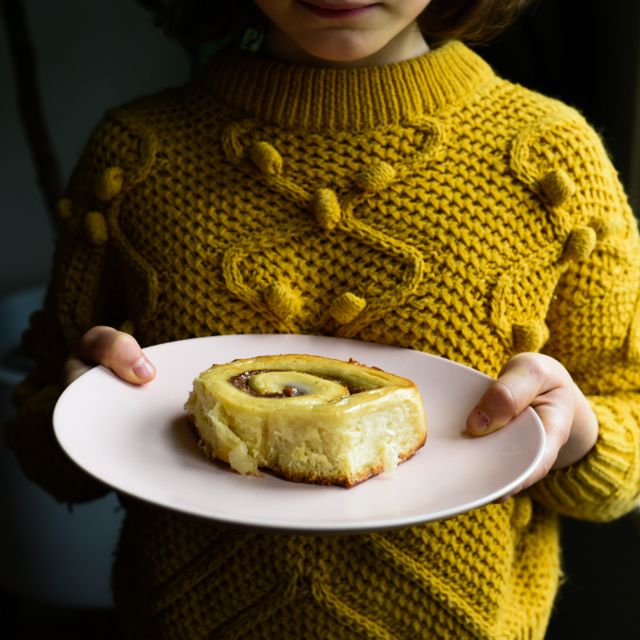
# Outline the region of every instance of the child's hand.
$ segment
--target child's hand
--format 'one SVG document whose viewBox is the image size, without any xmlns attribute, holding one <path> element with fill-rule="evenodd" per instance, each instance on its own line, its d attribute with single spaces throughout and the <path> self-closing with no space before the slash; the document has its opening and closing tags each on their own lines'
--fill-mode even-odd
<svg viewBox="0 0 640 640">
<path fill-rule="evenodd" d="M 503 427 L 528 406 L 535 410 L 543 423 L 546 434 L 545 452 L 538 467 L 525 483 L 513 491 L 511 495 L 526 488 L 546 476 L 551 470 L 569 466 L 584 457 L 594 446 L 598 435 L 598 422 L 586 398 L 575 384 L 567 370 L 556 360 L 548 356 L 535 353 L 523 353 L 515 356 L 505 365 L 496 382 L 492 384 L 471 413 L 467 421 L 467 431 L 473 435 L 484 435 Z"/>
<path fill-rule="evenodd" d="M 135 384 L 143 384 L 152 380 L 155 376 L 155 367 L 145 356 L 137 341 L 130 335 L 107 326 L 97 326 L 92 328 L 83 335 L 74 352 L 66 361 L 64 367 L 64 383 L 68 385 L 95 365 L 102 365 L 110 369 L 115 375 L 128 382 Z"/>
</svg>

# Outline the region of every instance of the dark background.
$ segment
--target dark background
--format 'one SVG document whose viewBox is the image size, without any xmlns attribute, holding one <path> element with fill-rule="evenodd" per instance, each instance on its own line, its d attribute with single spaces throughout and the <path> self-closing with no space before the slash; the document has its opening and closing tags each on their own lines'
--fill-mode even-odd
<svg viewBox="0 0 640 640">
<path fill-rule="evenodd" d="M 489 45 L 475 48 L 503 76 L 563 101 L 579 109 L 602 135 L 636 208 L 639 200 L 640 108 L 640 3 L 635 0 L 537 0 L 511 30 Z"/>
</svg>

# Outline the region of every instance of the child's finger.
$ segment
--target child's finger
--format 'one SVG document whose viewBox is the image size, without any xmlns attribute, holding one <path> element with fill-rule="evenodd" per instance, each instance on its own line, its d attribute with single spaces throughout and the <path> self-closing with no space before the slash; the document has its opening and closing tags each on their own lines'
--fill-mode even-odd
<svg viewBox="0 0 640 640">
<path fill-rule="evenodd" d="M 564 378 L 568 375 L 560 364 L 547 356 L 531 353 L 522 353 L 508 360 L 497 381 L 491 384 L 471 413 L 467 421 L 467 430 L 473 435 L 483 435 L 502 428 L 529 406 L 537 407 L 545 403 L 554 391 L 566 384 Z"/>
<path fill-rule="evenodd" d="M 503 427 L 530 405 L 540 394 L 544 392 L 545 380 L 536 370 L 529 367 L 513 367 L 504 371 L 496 382 L 492 383 L 473 410 L 469 415 L 467 422 L 467 429 L 471 434 L 482 435 Z"/>
<path fill-rule="evenodd" d="M 137 341 L 131 335 L 114 329 L 110 327 L 99 326 L 91 329 L 82 337 L 74 355 L 84 363 L 100 364 L 112 370 L 114 374 L 126 381 L 136 384 L 141 384 L 151 381 L 155 376 L 155 366 L 147 359 Z"/>
</svg>

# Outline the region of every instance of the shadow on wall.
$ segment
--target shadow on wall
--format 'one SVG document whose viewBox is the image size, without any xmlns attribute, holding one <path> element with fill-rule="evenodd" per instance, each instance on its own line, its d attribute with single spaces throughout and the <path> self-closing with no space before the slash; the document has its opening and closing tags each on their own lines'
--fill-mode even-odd
<svg viewBox="0 0 640 640">
<path fill-rule="evenodd" d="M 24 477 L 11 451 L 0 446 L 0 523 L 0 589 L 14 596 L 51 605 L 78 608 L 106 608 L 111 606 L 110 575 L 112 556 L 122 517 L 116 497 L 112 494 L 101 500 L 69 509 L 66 505 L 60 504 Z M 18 354 L 16 345 L 31 311 L 39 306 L 43 290 L 36 288 L 0 299 L 0 424 L 14 412 L 10 404 L 10 395 L 15 385 L 27 373 L 28 365 Z"/>
<path fill-rule="evenodd" d="M 0 5 L 0 70 L 2 97 L 0 104 L 0 181 L 2 228 L 0 236 L 0 294 L 44 283 L 48 277 L 54 236 L 43 194 L 39 187 L 36 169 L 18 109 L 17 75 L 13 65 L 28 66 L 30 49 L 21 40 L 17 63 L 13 61 L 11 42 L 4 18 L 10 7 L 22 7 L 35 60 L 35 84 L 40 94 L 45 128 L 50 134 L 54 156 L 59 164 L 60 184 L 66 182 L 88 137 L 107 109 L 126 102 L 138 96 L 181 83 L 189 76 L 191 63 L 182 48 L 167 38 L 155 27 L 151 13 L 142 6 L 161 0 L 112 0 L 105 2 L 30 0 L 4 0 Z M 33 111 L 33 94 L 28 92 L 28 107 Z"/>
</svg>

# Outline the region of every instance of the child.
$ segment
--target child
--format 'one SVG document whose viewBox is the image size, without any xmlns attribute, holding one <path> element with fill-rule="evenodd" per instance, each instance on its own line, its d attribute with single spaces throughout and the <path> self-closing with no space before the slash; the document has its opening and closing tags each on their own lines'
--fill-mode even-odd
<svg viewBox="0 0 640 640">
<path fill-rule="evenodd" d="M 226 45 L 189 84 L 111 111 L 93 135 L 59 207 L 62 230 L 44 315 L 35 317 L 25 342 L 41 366 L 20 388 L 10 439 L 28 473 L 62 501 L 88 500 L 108 490 L 74 469 L 57 448 L 49 421 L 65 360 L 67 383 L 93 363 L 103 363 L 128 382 L 153 384 L 154 369 L 137 346 L 211 334 L 295 332 L 344 336 L 433 352 L 499 377 L 469 416 L 468 431 L 478 436 L 500 428 L 529 404 L 539 413 L 548 436 L 545 456 L 528 483 L 513 496 L 447 521 L 380 533 L 322 537 L 234 530 L 130 500 L 114 567 L 114 594 L 124 628 L 133 638 L 543 638 L 560 578 L 558 513 L 598 522 L 613 519 L 634 508 L 640 488 L 640 347 L 637 305 L 640 276 L 640 245 L 634 218 L 600 140 L 575 110 L 500 79 L 463 43 L 497 31 L 524 3 L 517 0 L 388 0 L 381 2 L 325 0 L 261 0 L 236 4 L 184 0 L 170 3 L 170 27 L 204 36 L 231 33 Z M 237 41 L 249 29 L 255 51 L 242 50 Z"/>
</svg>

